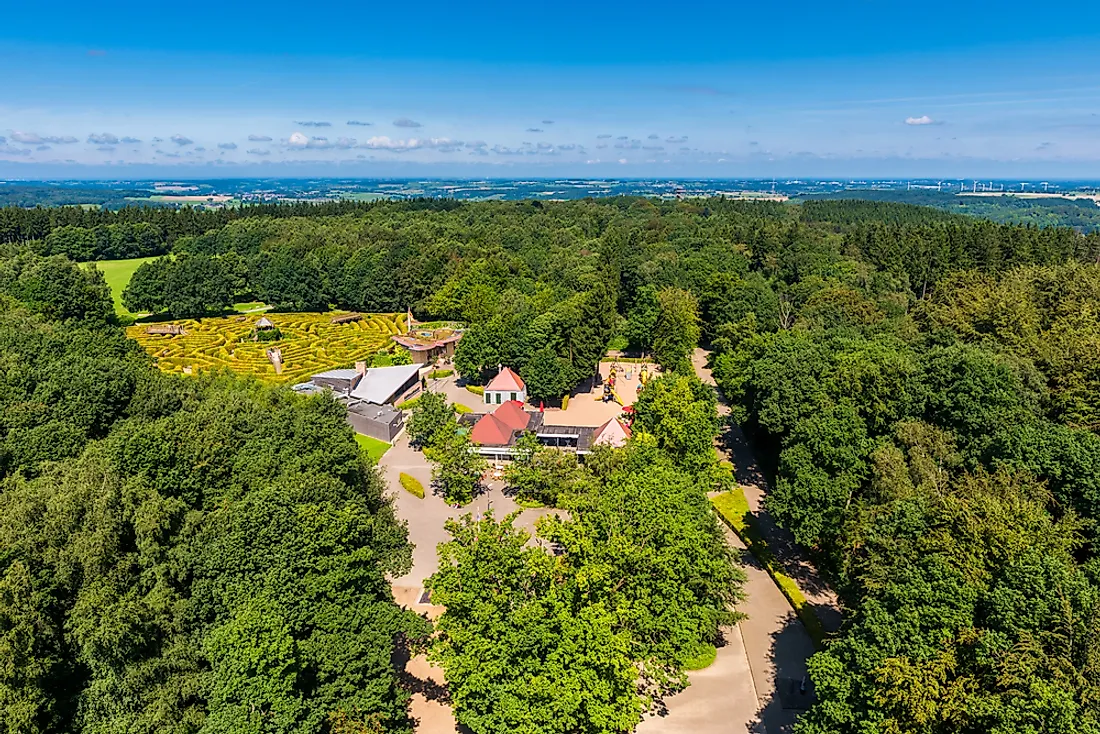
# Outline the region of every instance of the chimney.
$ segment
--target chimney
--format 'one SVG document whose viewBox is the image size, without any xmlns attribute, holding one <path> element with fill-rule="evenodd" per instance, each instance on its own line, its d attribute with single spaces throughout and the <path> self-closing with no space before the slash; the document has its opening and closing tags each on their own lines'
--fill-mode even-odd
<svg viewBox="0 0 1100 734">
<path fill-rule="evenodd" d="M 367 361 L 357 361 L 355 364 L 355 369 L 357 373 L 361 376 L 365 375 L 367 371 Z"/>
</svg>

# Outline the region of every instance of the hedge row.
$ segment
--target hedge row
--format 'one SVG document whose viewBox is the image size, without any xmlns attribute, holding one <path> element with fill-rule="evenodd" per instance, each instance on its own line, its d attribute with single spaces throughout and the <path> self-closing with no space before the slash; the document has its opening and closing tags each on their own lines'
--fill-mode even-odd
<svg viewBox="0 0 1100 734">
<path fill-rule="evenodd" d="M 817 647 L 822 647 L 826 634 L 822 623 L 793 579 L 783 572 L 779 563 L 756 526 L 742 488 L 737 488 L 710 499 L 721 518 L 741 539 L 768 573 L 791 605 Z"/>
<path fill-rule="evenodd" d="M 403 488 L 411 494 L 421 499 L 425 498 L 425 491 L 422 483 L 410 475 L 403 472 L 399 474 L 399 482 Z"/>
<path fill-rule="evenodd" d="M 426 376 L 430 379 L 439 379 L 449 377 L 454 374 L 454 369 L 438 369 L 430 371 Z"/>
<path fill-rule="evenodd" d="M 470 392 L 477 395 L 482 396 L 484 395 L 485 388 L 481 386 L 471 385 L 466 385 L 465 388 Z"/>
</svg>

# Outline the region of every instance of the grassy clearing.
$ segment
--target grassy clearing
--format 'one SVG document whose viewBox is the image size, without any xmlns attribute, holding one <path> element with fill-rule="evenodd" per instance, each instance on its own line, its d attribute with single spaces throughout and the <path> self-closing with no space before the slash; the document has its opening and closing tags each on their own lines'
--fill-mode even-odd
<svg viewBox="0 0 1100 734">
<path fill-rule="evenodd" d="M 106 281 L 111 291 L 116 313 L 121 316 L 133 316 L 122 304 L 121 296 L 136 270 L 140 265 L 157 259 L 157 257 L 147 257 L 121 260 L 103 260 L 90 263 L 103 273 Z"/>
<path fill-rule="evenodd" d="M 162 370 L 187 374 L 226 368 L 241 374 L 250 374 L 275 382 L 300 382 L 319 372 L 338 367 L 351 367 L 358 360 L 369 359 L 381 349 L 388 350 L 395 346 L 389 337 L 404 331 L 404 314 L 365 314 L 361 320 L 342 324 L 332 324 L 333 313 L 266 313 L 282 334 L 280 341 L 254 342 L 249 337 L 262 314 L 177 320 L 168 323 L 181 325 L 186 333 L 179 335 L 148 334 L 148 324 L 138 324 L 128 328 L 126 332 L 153 356 Z M 282 372 L 278 375 L 267 355 L 267 349 L 278 347 L 282 356 Z"/>
<path fill-rule="evenodd" d="M 355 437 L 356 442 L 367 455 L 373 463 L 377 463 L 384 454 L 391 448 L 391 444 L 356 432 Z"/>
<path fill-rule="evenodd" d="M 812 608 L 794 580 L 783 572 L 778 560 L 771 551 L 755 524 L 742 488 L 738 487 L 734 490 L 714 497 L 710 500 L 720 516 L 741 539 L 769 574 L 791 605 L 817 647 L 822 647 L 826 634 L 823 624 Z"/>
<path fill-rule="evenodd" d="M 259 301 L 250 301 L 252 302 L 234 303 L 232 309 L 237 312 L 242 313 L 251 312 L 270 309 L 271 307 L 264 303 Z"/>
<path fill-rule="evenodd" d="M 420 481 L 408 474 L 402 472 L 399 475 L 399 482 L 403 488 L 411 494 L 421 499 L 425 498 L 425 489 Z"/>
</svg>

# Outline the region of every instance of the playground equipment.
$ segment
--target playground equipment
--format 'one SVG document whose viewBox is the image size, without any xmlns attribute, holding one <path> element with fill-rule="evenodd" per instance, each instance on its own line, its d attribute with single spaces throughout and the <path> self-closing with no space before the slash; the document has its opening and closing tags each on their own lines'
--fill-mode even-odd
<svg viewBox="0 0 1100 734">
<path fill-rule="evenodd" d="M 604 384 L 604 390 L 601 398 L 603 402 L 608 402 L 613 401 L 621 405 L 624 405 L 623 401 L 613 388 L 610 382 Z"/>
</svg>

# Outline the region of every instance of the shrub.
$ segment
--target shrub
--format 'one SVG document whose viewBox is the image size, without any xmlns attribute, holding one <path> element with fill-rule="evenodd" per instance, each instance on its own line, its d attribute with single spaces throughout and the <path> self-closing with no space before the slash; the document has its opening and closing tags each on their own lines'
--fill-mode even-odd
<svg viewBox="0 0 1100 734">
<path fill-rule="evenodd" d="M 483 397 L 485 388 L 481 386 L 470 385 L 466 385 L 465 388 L 470 392 Z"/>
<path fill-rule="evenodd" d="M 458 403 L 454 403 L 453 406 L 457 414 L 465 414 L 474 413 L 473 409 L 465 405 Z"/>
<path fill-rule="evenodd" d="M 401 410 L 412 410 L 415 406 L 420 400 L 421 396 L 418 396 L 398 404 L 395 407 Z"/>
<path fill-rule="evenodd" d="M 454 374 L 454 369 L 437 369 L 429 372 L 427 376 L 430 379 L 439 379 L 448 377 Z"/>
<path fill-rule="evenodd" d="M 421 499 L 425 498 L 425 491 L 422 483 L 410 475 L 403 472 L 399 474 L 399 482 L 405 490 L 414 496 Z"/>
<path fill-rule="evenodd" d="M 707 643 L 702 643 L 696 653 L 683 662 L 683 669 L 687 671 L 693 671 L 702 670 L 715 663 L 717 650 L 715 646 Z"/>
</svg>

